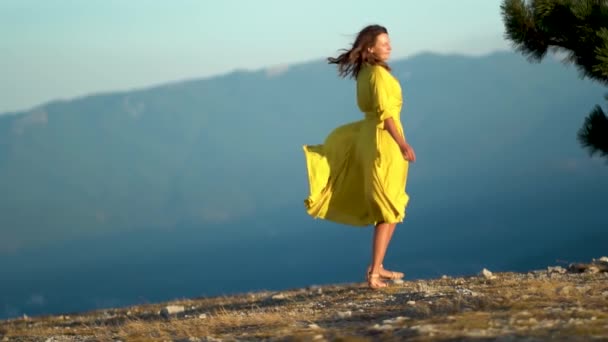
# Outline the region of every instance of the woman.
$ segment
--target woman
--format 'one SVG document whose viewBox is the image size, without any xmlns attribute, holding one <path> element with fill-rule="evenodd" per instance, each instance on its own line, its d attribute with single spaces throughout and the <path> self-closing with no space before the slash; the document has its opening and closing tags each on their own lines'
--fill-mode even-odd
<svg viewBox="0 0 608 342">
<path fill-rule="evenodd" d="M 385 270 L 382 265 L 385 254 L 397 223 L 403 221 L 409 198 L 405 191 L 409 162 L 414 162 L 416 158 L 414 150 L 406 141 L 400 118 L 402 103 L 401 87 L 387 63 L 392 51 L 387 29 L 378 25 L 370 25 L 361 30 L 351 48 L 335 58 L 328 58 L 328 63 L 337 65 L 340 76 L 356 79 L 356 92 L 358 108 L 365 114 L 363 119 L 336 128 L 328 135 L 323 144 L 303 146 L 307 166 L 310 194 L 305 203 L 308 214 L 314 217 L 354 226 L 374 226 L 371 263 L 367 271 L 367 281 L 370 288 L 376 289 L 388 286 L 382 279 L 399 279 L 404 277 L 404 273 Z"/>
</svg>

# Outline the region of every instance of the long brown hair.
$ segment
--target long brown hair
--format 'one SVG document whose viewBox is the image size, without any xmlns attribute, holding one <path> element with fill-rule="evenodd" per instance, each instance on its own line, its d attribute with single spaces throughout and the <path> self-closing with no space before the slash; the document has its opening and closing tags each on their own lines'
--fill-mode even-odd
<svg viewBox="0 0 608 342">
<path fill-rule="evenodd" d="M 374 46 L 378 35 L 384 33 L 389 34 L 385 27 L 378 25 L 369 25 L 362 29 L 358 34 L 351 48 L 352 49 L 342 49 L 344 52 L 337 57 L 330 57 L 327 59 L 329 64 L 338 64 L 339 77 L 345 77 L 356 78 L 358 75 L 364 63 L 375 65 L 380 65 L 391 71 L 390 67 L 384 62 L 378 59 L 374 54 L 369 52 L 368 49 Z"/>
</svg>

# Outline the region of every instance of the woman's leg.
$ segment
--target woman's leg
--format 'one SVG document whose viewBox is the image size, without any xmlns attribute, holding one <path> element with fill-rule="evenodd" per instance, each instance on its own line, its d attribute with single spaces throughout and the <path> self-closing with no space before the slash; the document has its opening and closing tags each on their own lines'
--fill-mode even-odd
<svg viewBox="0 0 608 342">
<path fill-rule="evenodd" d="M 384 276 L 389 277 L 393 279 L 399 279 L 405 276 L 402 272 L 392 271 L 385 269 L 382 265 L 382 270 L 381 274 Z M 384 250 L 388 249 L 388 245 L 392 239 L 396 226 L 396 224 L 391 224 L 391 227 L 389 231 L 389 236 L 387 241 L 387 245 Z"/>
<path fill-rule="evenodd" d="M 389 227 L 388 238 L 386 243 L 385 250 L 388 249 L 388 245 L 392 239 L 392 237 L 396 227 L 396 226 L 395 222 L 394 224 L 390 224 Z"/>
<path fill-rule="evenodd" d="M 370 265 L 368 265 L 368 273 L 372 270 L 375 257 L 380 259 L 380 265 L 379 270 L 374 271 L 371 273 L 380 273 L 384 277 L 394 277 L 394 274 L 390 271 L 385 270 L 382 266 L 382 262 L 386 253 L 396 227 L 396 223 L 390 224 L 385 223 L 381 223 L 376 226 L 372 245 L 372 259 Z M 382 245 L 376 248 L 376 243 L 382 243 Z M 381 231 L 378 233 L 379 229 Z M 376 256 L 374 255 L 379 254 Z"/>
<path fill-rule="evenodd" d="M 381 265 L 383 261 L 392 233 L 394 229 L 395 224 L 384 223 L 380 223 L 375 226 L 374 231 L 372 243 L 372 252 L 371 269 L 369 274 L 380 274 L 381 270 Z M 384 286 L 386 284 L 379 281 L 376 277 L 369 286 L 376 287 Z"/>
</svg>

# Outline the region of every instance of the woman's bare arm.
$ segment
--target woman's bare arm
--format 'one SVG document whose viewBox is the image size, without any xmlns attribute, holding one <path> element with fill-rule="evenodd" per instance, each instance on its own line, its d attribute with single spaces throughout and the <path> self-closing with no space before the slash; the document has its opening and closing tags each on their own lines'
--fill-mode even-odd
<svg viewBox="0 0 608 342">
<path fill-rule="evenodd" d="M 407 143 L 404 138 L 398 131 L 396 127 L 395 123 L 392 117 L 390 117 L 384 120 L 384 129 L 388 131 L 400 148 L 406 145 Z"/>
<path fill-rule="evenodd" d="M 394 121 L 392 117 L 390 117 L 384 120 L 384 129 L 388 131 L 388 132 L 393 138 L 398 145 L 405 159 L 409 161 L 414 162 L 416 158 L 413 148 L 409 145 L 401 134 L 399 134 Z"/>
</svg>

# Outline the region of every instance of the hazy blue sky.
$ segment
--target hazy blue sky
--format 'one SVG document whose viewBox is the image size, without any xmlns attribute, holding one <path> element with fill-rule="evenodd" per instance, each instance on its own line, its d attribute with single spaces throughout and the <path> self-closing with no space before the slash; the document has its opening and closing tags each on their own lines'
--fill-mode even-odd
<svg viewBox="0 0 608 342">
<path fill-rule="evenodd" d="M 394 58 L 398 58 L 424 51 L 482 54 L 490 51 L 508 49 L 509 45 L 503 38 L 504 29 L 500 13 L 500 0 L 385 0 L 370 7 L 370 1 L 354 0 L 333 1 L 317 0 L 226 0 L 218 1 L 196 0 L 147 1 L 143 0 L 1 0 L 0 8 L 0 112 L 26 109 L 52 99 L 66 99 L 94 92 L 124 90 L 184 79 L 199 78 L 228 72 L 235 69 L 256 69 L 300 62 L 326 57 L 349 45 L 357 31 L 367 24 L 378 23 L 387 26 L 393 43 Z"/>
</svg>

